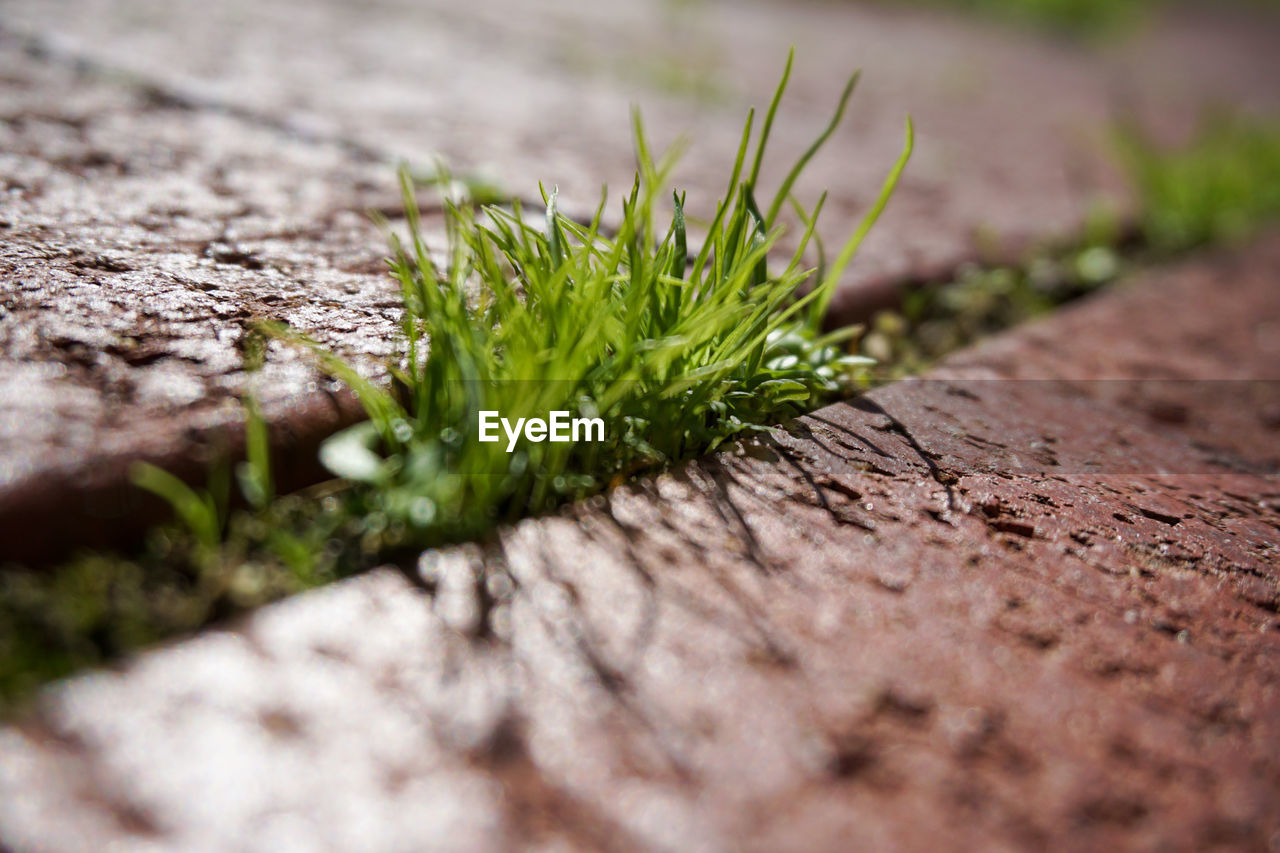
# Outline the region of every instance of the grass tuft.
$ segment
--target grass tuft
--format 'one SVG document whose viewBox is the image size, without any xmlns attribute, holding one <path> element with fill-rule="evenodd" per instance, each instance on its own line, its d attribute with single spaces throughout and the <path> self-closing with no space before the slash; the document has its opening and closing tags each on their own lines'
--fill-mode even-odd
<svg viewBox="0 0 1280 853">
<path fill-rule="evenodd" d="M 607 237 L 601 224 L 607 196 L 590 222 L 580 224 L 558 212 L 556 193 L 543 191 L 544 208 L 536 217 L 521 209 L 447 200 L 444 207 L 446 244 L 435 257 L 422 236 L 410 179 L 401 174 L 410 238 L 392 238 L 392 270 L 402 289 L 404 347 L 389 388 L 357 387 L 370 420 L 329 439 L 321 461 L 353 485 L 350 495 L 360 516 L 379 519 L 384 546 L 427 546 L 479 536 L 495 525 L 604 488 L 616 479 L 713 449 L 732 435 L 768 427 L 849 390 L 868 359 L 849 355 L 838 345 L 848 334 L 820 335 L 820 321 L 839 278 L 887 202 L 911 153 L 912 131 L 878 198 L 830 268 L 818 273 L 803 262 L 817 221 L 811 217 L 793 255 L 775 271 L 770 254 L 782 231 L 776 217 L 799 173 L 837 127 L 857 77 L 852 77 L 838 101 L 833 120 L 791 170 L 764 216 L 756 202 L 758 170 L 791 69 L 790 58 L 750 157 L 751 119 L 732 169 L 729 196 L 718 204 L 703 246 L 695 255 L 688 252 L 684 196 L 667 186 L 678 154 L 654 157 L 638 112 L 632 116 L 637 178 L 622 200 L 621 225 Z M 496 411 L 507 419 L 544 417 L 556 410 L 605 420 L 604 443 L 520 442 L 515 450 L 478 440 L 479 412 Z M 354 373 L 290 330 L 269 326 L 268 332 L 313 348 L 323 368 L 350 382 Z"/>
</svg>

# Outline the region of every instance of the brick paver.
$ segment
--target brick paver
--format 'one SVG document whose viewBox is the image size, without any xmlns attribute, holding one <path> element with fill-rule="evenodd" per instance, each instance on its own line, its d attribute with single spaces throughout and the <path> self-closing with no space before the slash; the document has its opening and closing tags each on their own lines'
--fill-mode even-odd
<svg viewBox="0 0 1280 853">
<path fill-rule="evenodd" d="M 984 247 L 1019 247 L 1072 234 L 1099 200 L 1109 199 L 1123 210 L 1129 202 L 1106 156 L 1106 134 L 1116 111 L 1142 116 L 1167 138 L 1177 138 L 1211 105 L 1274 112 L 1280 103 L 1273 81 L 1280 75 L 1280 28 L 1257 16 L 1183 12 L 1128 40 L 1098 49 L 1070 45 L 973 20 L 872 3 L 665 2 L 602 4 L 571 0 L 529 4 L 511 0 L 340 3 L 291 0 L 266 6 L 247 0 L 210 5 L 192 0 L 12 0 L 8 12 L 11 29 L 43 39 L 54 51 L 125 69 L 197 103 L 229 105 L 305 133 L 337 136 L 370 150 L 423 161 L 441 153 L 456 165 L 489 169 L 514 191 L 532 195 L 539 180 L 560 185 L 564 203 L 593 209 L 601 184 L 628 187 L 633 173 L 628 108 L 639 103 L 660 140 L 688 130 L 696 141 L 680 179 L 708 209 L 722 188 L 747 105 L 765 106 L 789 46 L 798 48 L 792 98 L 773 144 L 773 177 L 801 152 L 824 123 L 847 72 L 860 67 L 866 72 L 847 125 L 807 176 L 808 198 L 830 189 L 827 226 L 832 239 L 851 228 L 898 152 L 905 114 L 915 115 L 920 132 L 917 158 L 893 207 L 851 274 L 845 297 L 854 309 L 857 289 L 943 273 Z"/>
<path fill-rule="evenodd" d="M 0 521 L 6 559 L 19 559 L 69 541 L 88 541 L 120 524 L 137 527 L 136 497 L 120 490 L 129 461 L 144 457 L 190 474 L 233 440 L 224 433 L 242 419 L 237 397 L 247 388 L 240 364 L 245 328 L 258 318 L 282 319 L 353 355 L 389 355 L 399 304 L 381 259 L 383 242 L 364 210 L 394 200 L 394 174 L 384 164 L 354 160 L 341 145 L 304 142 L 228 115 L 159 102 L 152 95 L 31 58 L 10 42 L 0 42 L 0 160 L 8 189 L 0 201 L 0 364 Z M 327 399 L 327 387 L 297 354 L 281 347 L 255 384 L 256 392 L 284 429 L 292 421 L 298 461 L 312 460 L 317 439 L 353 415 Z"/>
<path fill-rule="evenodd" d="M 901 382 L 802 419 L 792 429 L 503 532 L 496 542 L 425 554 L 413 579 L 389 568 L 263 609 L 240 625 L 147 654 L 118 672 L 82 676 L 48 691 L 36 716 L 0 734 L 0 840 L 21 849 L 313 849 L 425 850 L 567 845 L 568 849 L 1265 849 L 1280 836 L 1280 597 L 1277 456 L 1280 239 L 1273 235 L 1247 250 L 1168 268 L 948 361 L 923 380 Z"/>
</svg>

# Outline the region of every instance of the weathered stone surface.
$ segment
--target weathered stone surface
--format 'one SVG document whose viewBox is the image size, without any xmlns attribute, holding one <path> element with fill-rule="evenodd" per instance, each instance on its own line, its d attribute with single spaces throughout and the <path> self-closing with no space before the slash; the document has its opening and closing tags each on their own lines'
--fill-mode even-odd
<svg viewBox="0 0 1280 853">
<path fill-rule="evenodd" d="M 280 319 L 353 356 L 386 356 L 399 309 L 394 287 L 383 271 L 384 242 L 363 211 L 394 199 L 394 175 L 386 164 L 356 160 L 340 145 L 307 142 L 218 112 L 190 110 L 76 70 L 34 60 L 10 42 L 0 42 L 0 169 L 6 185 L 0 204 L 0 528 L 5 559 L 20 559 L 146 520 L 122 488 L 128 463 L 143 457 L 191 475 L 215 453 L 237 444 L 232 428 L 243 419 L 237 397 L 250 387 L 240 367 L 245 330 L 260 318 Z M 253 388 L 295 452 L 285 465 L 314 465 L 314 443 L 356 414 L 350 401 L 335 397 L 298 352 L 277 344 Z"/>
<path fill-rule="evenodd" d="M 747 104 L 765 107 L 789 45 L 798 51 L 791 98 L 775 130 L 765 185 L 774 182 L 824 125 L 846 73 L 859 66 L 866 72 L 846 125 L 802 182 L 802 200 L 830 189 L 825 231 L 832 241 L 852 228 L 900 149 L 905 116 L 914 114 L 920 133 L 916 159 L 884 222 L 870 238 L 834 310 L 857 313 L 877 291 L 906 279 L 942 275 L 983 248 L 1007 251 L 1074 233 L 1100 198 L 1126 209 L 1130 201 L 1109 165 L 1107 134 L 1115 114 L 1140 115 L 1168 139 L 1187 129 L 1210 104 L 1269 111 L 1280 108 L 1280 27 L 1255 15 L 1181 12 L 1116 45 L 1097 49 L 1063 44 L 978 21 L 869 3 L 645 2 L 623 4 L 565 0 L 528 4 L 518 0 L 326 2 L 233 0 L 214 7 L 196 0 L 12 0 L 7 7 L 9 27 L 38 37 L 59 55 L 84 57 L 128 71 L 197 103 L 230 105 L 278 123 L 423 162 L 440 153 L 457 166 L 491 170 L 514 192 L 534 196 L 538 180 L 561 185 L 563 203 L 593 209 L 604 181 L 617 190 L 629 186 L 633 171 L 627 109 L 637 103 L 661 142 L 688 130 L 695 141 L 679 180 L 690 187 L 694 208 L 709 211 L 724 184 Z"/>
<path fill-rule="evenodd" d="M 145 655 L 119 671 L 79 677 L 47 691 L 37 715 L 0 735 L 0 839 L 18 849 L 513 849 L 1198 849 L 1266 850 L 1280 839 L 1280 593 L 1276 427 L 1280 241 L 1275 235 L 1240 255 L 1167 269 L 952 360 L 924 381 L 902 382 L 803 419 L 791 430 L 504 532 L 494 543 L 429 553 L 406 575 L 390 568 L 267 608 L 240 625 Z"/>
</svg>

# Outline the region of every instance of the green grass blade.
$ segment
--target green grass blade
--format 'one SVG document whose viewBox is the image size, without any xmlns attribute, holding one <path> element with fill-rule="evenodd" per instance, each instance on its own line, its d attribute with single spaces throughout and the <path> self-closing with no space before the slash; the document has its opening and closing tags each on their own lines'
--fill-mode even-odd
<svg viewBox="0 0 1280 853">
<path fill-rule="evenodd" d="M 784 179 L 765 217 L 766 228 L 772 228 L 783 203 L 790 195 L 792 187 L 809 162 L 819 151 L 841 123 L 846 107 L 859 81 L 861 72 L 856 70 L 849 78 L 842 92 L 831 120 L 823 131 L 798 160 Z"/>
<path fill-rule="evenodd" d="M 816 331 L 825 316 L 828 305 L 841 276 L 855 255 L 867 235 L 886 207 L 913 153 L 915 136 L 913 121 L 908 117 L 906 123 L 905 143 L 901 154 L 883 183 L 877 199 L 843 247 L 835 262 L 815 290 L 820 296 L 814 301 L 811 311 L 810 324 Z"/>
</svg>

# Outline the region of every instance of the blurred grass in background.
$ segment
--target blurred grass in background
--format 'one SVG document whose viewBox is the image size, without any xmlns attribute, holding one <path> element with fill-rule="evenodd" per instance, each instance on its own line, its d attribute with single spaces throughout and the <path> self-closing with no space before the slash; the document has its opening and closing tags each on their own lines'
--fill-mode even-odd
<svg viewBox="0 0 1280 853">
<path fill-rule="evenodd" d="M 876 0 L 884 3 L 944 6 L 1075 36 L 1093 36 L 1118 32 L 1140 20 L 1144 12 L 1154 7 L 1167 4 L 1170 0 Z"/>
<path fill-rule="evenodd" d="M 1076 38 L 1092 39 L 1123 34 L 1141 23 L 1153 13 L 1178 6 L 1220 11 L 1226 8 L 1280 10 L 1280 0 L 866 0 L 889 6 L 907 6 L 949 8 Z"/>
<path fill-rule="evenodd" d="M 1116 128 L 1115 154 L 1138 198 L 1136 220 L 1127 224 L 1100 207 L 1074 245 L 1064 250 L 1038 252 L 1019 265 L 988 267 L 976 264 L 963 266 L 952 279 L 908 290 L 899 309 L 878 312 L 860 342 L 860 352 L 877 360 L 876 378 L 889 381 L 921 372 L 942 357 L 985 336 L 1033 318 L 1106 285 L 1134 268 L 1164 263 L 1201 248 L 1238 246 L 1280 219 L 1280 119 L 1225 113 L 1207 115 L 1194 137 L 1181 147 L 1158 146 L 1135 121 Z"/>
<path fill-rule="evenodd" d="M 1234 245 L 1248 239 L 1261 224 L 1280 218 L 1280 120 L 1223 113 L 1207 116 L 1195 138 L 1182 149 L 1160 149 L 1137 124 L 1123 126 L 1117 134 L 1117 146 L 1122 163 L 1141 200 L 1143 238 L 1151 251 L 1163 253 L 1179 252 L 1215 244 Z"/>
</svg>

